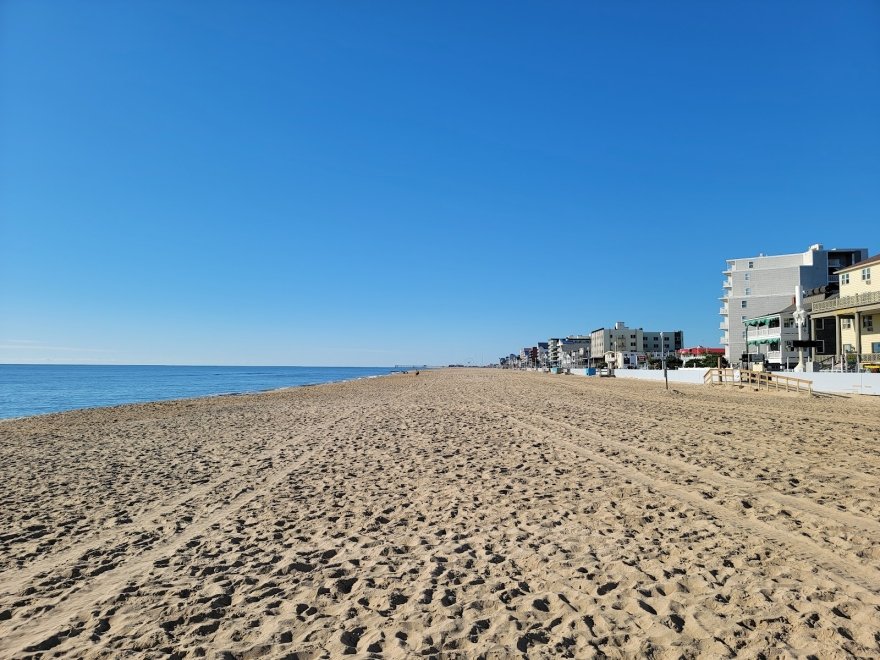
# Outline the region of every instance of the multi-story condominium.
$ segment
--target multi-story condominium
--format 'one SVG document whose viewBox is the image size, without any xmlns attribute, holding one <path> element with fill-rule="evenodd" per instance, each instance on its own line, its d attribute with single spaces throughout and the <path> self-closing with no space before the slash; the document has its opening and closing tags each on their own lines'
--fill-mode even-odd
<svg viewBox="0 0 880 660">
<path fill-rule="evenodd" d="M 547 343 L 548 346 L 547 353 L 548 366 L 554 367 L 560 365 L 560 354 L 561 338 L 550 338 Z"/>
<path fill-rule="evenodd" d="M 746 349 L 746 334 L 744 321 L 779 312 L 792 303 L 796 286 L 801 286 L 804 290 L 816 288 L 837 281 L 837 272 L 867 258 L 867 248 L 825 250 L 821 244 L 815 244 L 804 253 L 769 256 L 761 254 L 755 257 L 728 259 L 724 275 L 720 328 L 723 332 L 720 342 L 725 349 L 725 356 L 731 364 L 739 364 Z"/>
<path fill-rule="evenodd" d="M 600 328 L 591 332 L 591 354 L 593 362 L 601 362 L 606 352 L 621 352 L 650 353 L 654 354 L 671 353 L 683 347 L 683 332 L 680 330 L 664 332 L 654 331 L 645 331 L 641 328 L 628 328 L 624 322 L 616 322 L 613 328 Z"/>
<path fill-rule="evenodd" d="M 852 362 L 880 362 L 880 255 L 840 268 L 836 273 L 839 279 L 839 295 L 813 304 L 810 325 L 814 336 L 829 325 L 833 328 L 835 339 L 835 352 L 839 355 L 848 356 Z M 826 348 L 822 353 L 833 354 Z"/>
<path fill-rule="evenodd" d="M 658 332 L 650 331 L 643 331 L 643 352 L 653 354 L 657 356 L 667 355 L 683 349 L 683 331 Z"/>
<path fill-rule="evenodd" d="M 604 360 L 605 352 L 641 352 L 643 345 L 643 331 L 639 328 L 628 328 L 623 321 L 615 323 L 614 328 L 600 328 L 591 332 L 591 351 L 594 361 Z"/>
</svg>

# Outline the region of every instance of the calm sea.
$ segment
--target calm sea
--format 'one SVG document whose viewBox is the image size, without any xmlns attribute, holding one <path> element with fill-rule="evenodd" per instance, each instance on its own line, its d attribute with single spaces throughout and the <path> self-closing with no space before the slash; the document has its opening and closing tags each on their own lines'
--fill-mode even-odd
<svg viewBox="0 0 880 660">
<path fill-rule="evenodd" d="M 393 369 L 365 367 L 244 367 L 170 366 L 0 365 L 0 419 L 84 408 L 232 393 L 257 392 L 285 387 L 324 383 L 389 374 Z"/>
</svg>

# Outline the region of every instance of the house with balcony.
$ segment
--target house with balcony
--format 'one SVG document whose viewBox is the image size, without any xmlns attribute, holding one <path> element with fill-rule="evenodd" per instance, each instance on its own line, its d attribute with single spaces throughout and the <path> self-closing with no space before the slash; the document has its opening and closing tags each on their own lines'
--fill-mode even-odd
<svg viewBox="0 0 880 660">
<path fill-rule="evenodd" d="M 796 305 L 792 304 L 779 312 L 746 319 L 743 323 L 745 329 L 746 343 L 750 357 L 750 362 L 763 362 L 771 368 L 780 369 L 789 369 L 796 365 L 799 358 L 798 351 L 792 347 L 793 342 L 798 339 L 798 332 L 794 317 Z"/>
<path fill-rule="evenodd" d="M 820 324 L 824 327 L 830 324 L 835 336 L 836 357 L 856 368 L 861 364 L 880 364 L 880 255 L 876 255 L 836 271 L 839 284 L 838 295 L 813 304 L 810 324 L 814 336 Z"/>
</svg>

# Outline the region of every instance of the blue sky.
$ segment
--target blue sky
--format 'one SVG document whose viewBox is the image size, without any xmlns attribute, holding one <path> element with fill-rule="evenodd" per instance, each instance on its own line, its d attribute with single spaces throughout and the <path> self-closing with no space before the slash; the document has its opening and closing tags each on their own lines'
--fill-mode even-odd
<svg viewBox="0 0 880 660">
<path fill-rule="evenodd" d="M 56 2 L 7 0 L 0 7 L 0 362 L 373 365 L 486 361 L 552 336 L 584 332 L 622 320 L 647 329 L 684 329 L 685 343 L 717 345 L 724 258 L 804 251 L 811 243 L 879 249 L 880 203 L 880 4 L 873 2 L 683 2 L 457 3 L 443 2 Z"/>
</svg>

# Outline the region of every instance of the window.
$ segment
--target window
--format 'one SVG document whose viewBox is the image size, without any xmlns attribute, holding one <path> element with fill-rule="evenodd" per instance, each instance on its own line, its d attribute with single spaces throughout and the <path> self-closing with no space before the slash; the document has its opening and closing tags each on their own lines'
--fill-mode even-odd
<svg viewBox="0 0 880 660">
<path fill-rule="evenodd" d="M 844 329 L 851 329 L 852 327 L 852 319 L 847 318 L 843 318 L 842 320 L 841 318 L 841 328 Z"/>
<path fill-rule="evenodd" d="M 787 318 L 784 320 L 783 327 L 786 328 L 794 328 L 795 326 L 795 322 L 793 318 Z"/>
<path fill-rule="evenodd" d="M 851 344 L 844 344 L 843 347 L 843 352 L 846 353 L 851 353 L 855 352 L 855 347 Z"/>
<path fill-rule="evenodd" d="M 824 355 L 825 353 L 825 341 L 823 340 L 817 340 L 818 345 L 815 349 L 816 354 L 819 354 Z"/>
<path fill-rule="evenodd" d="M 872 347 L 871 352 L 874 353 L 880 353 L 880 342 L 872 342 L 871 347 Z"/>
<path fill-rule="evenodd" d="M 869 332 L 873 332 L 873 316 L 867 315 L 862 317 L 862 329 Z"/>
<path fill-rule="evenodd" d="M 745 309 L 746 307 L 747 309 L 747 302 L 748 301 L 745 300 L 741 301 L 741 307 Z"/>
<path fill-rule="evenodd" d="M 815 320 L 815 327 L 817 330 L 824 329 L 824 318 L 820 318 Z"/>
<path fill-rule="evenodd" d="M 742 315 L 741 318 L 742 321 L 744 321 L 748 318 L 747 317 L 746 315 Z"/>
<path fill-rule="evenodd" d="M 747 281 L 751 280 L 750 279 L 750 275 L 751 274 L 747 273 L 744 275 L 744 279 Z"/>
<path fill-rule="evenodd" d="M 745 290 L 745 295 L 747 296 L 751 295 L 751 289 L 747 287 Z"/>
<path fill-rule="evenodd" d="M 849 284 L 849 273 L 845 273 L 841 275 L 840 276 L 840 284 L 843 285 Z"/>
<path fill-rule="evenodd" d="M 753 268 L 754 264 L 754 262 L 753 261 L 749 261 L 748 264 L 748 268 L 751 269 Z"/>
<path fill-rule="evenodd" d="M 871 271 L 870 267 L 866 268 L 861 269 L 861 278 L 863 281 L 870 282 L 871 278 Z"/>
</svg>

